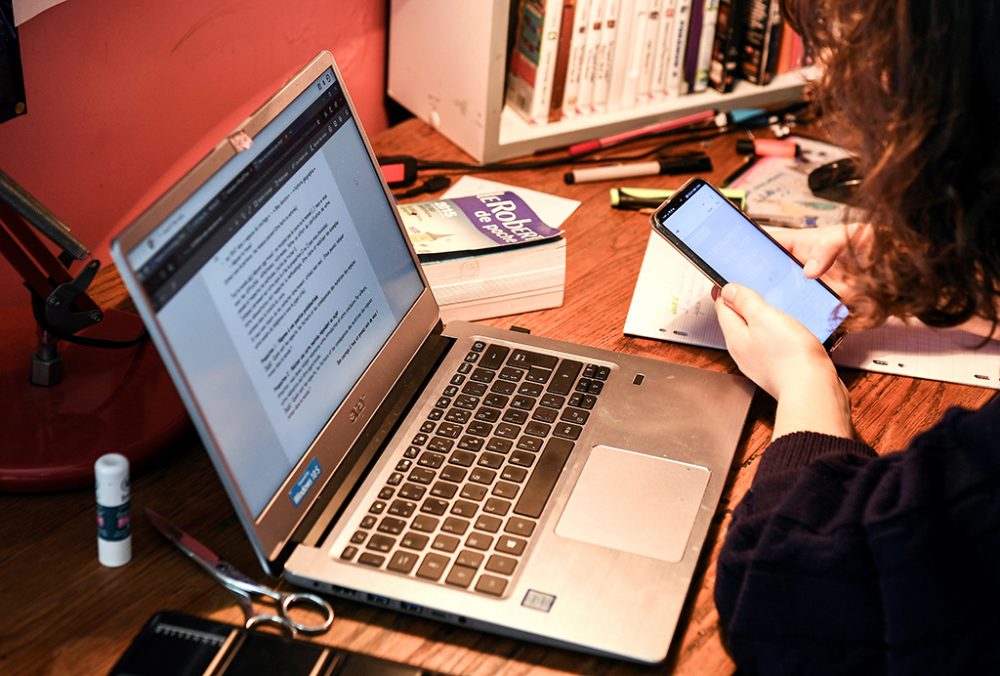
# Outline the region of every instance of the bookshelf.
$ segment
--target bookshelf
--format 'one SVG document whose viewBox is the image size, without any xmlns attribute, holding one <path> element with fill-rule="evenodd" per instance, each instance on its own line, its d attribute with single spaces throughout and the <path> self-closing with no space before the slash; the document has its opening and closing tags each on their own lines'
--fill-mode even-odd
<svg viewBox="0 0 1000 676">
<path fill-rule="evenodd" d="M 616 133 L 709 108 L 724 110 L 745 107 L 761 107 L 800 99 L 806 81 L 804 72 L 784 73 L 764 87 L 740 81 L 731 93 L 722 94 L 712 90 L 637 106 L 630 109 L 566 119 L 544 125 L 532 125 L 504 105 L 504 95 L 509 27 L 513 17 L 509 0 L 390 0 L 387 94 L 415 115 L 425 121 L 480 163 L 494 162 Z"/>
</svg>

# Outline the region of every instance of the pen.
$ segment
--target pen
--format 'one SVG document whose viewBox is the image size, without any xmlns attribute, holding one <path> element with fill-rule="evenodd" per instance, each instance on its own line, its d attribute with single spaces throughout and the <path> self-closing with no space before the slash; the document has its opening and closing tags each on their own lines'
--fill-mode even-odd
<svg viewBox="0 0 1000 676">
<path fill-rule="evenodd" d="M 571 184 L 633 177 L 670 174 L 697 173 L 713 170 L 710 158 L 703 154 L 698 154 L 643 162 L 609 165 L 571 170 L 564 175 L 565 184 Z"/>
<path fill-rule="evenodd" d="M 616 145 L 630 139 L 645 135 L 654 134 L 687 126 L 715 118 L 716 114 L 715 110 L 706 110 L 697 113 L 677 118 L 597 139 L 576 144 L 570 146 L 568 152 L 571 156 Z"/>
<path fill-rule="evenodd" d="M 721 182 L 720 186 L 725 187 L 729 186 L 733 182 L 752 167 L 756 163 L 759 158 L 759 156 L 755 154 L 748 156 L 741 165 Z"/>
<path fill-rule="evenodd" d="M 610 189 L 610 203 L 613 208 L 628 210 L 638 210 L 657 207 L 675 192 L 669 189 L 620 187 Z M 746 191 L 738 189 L 724 188 L 719 191 L 742 210 L 746 205 Z"/>
<path fill-rule="evenodd" d="M 781 216 L 759 215 L 748 214 L 748 217 L 755 221 L 758 225 L 765 226 L 789 228 L 815 228 L 819 225 L 817 216 Z"/>
</svg>

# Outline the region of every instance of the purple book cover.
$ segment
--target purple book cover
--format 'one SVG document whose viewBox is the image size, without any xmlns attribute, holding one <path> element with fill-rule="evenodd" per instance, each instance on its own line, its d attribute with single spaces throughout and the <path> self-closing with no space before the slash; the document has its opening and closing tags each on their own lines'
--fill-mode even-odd
<svg viewBox="0 0 1000 676">
<path fill-rule="evenodd" d="M 691 5 L 689 29 L 687 39 L 684 68 L 684 78 L 686 87 L 683 91 L 692 92 L 697 75 L 700 43 L 704 17 L 704 0 L 693 0 Z"/>
<path fill-rule="evenodd" d="M 404 204 L 398 206 L 404 225 L 418 255 L 427 256 L 502 248 L 539 242 L 560 236 L 563 231 L 546 225 L 520 196 L 510 190 L 462 197 Z"/>
</svg>

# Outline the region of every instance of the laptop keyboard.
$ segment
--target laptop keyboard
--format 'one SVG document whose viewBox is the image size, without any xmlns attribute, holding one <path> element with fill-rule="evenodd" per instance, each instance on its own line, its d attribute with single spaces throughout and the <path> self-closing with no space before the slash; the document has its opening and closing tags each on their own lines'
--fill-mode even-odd
<svg viewBox="0 0 1000 676">
<path fill-rule="evenodd" d="M 340 556 L 344 560 L 497 597 L 503 596 L 527 548 L 560 473 L 584 427 L 610 373 L 610 367 L 476 341 L 404 452 Z"/>
</svg>

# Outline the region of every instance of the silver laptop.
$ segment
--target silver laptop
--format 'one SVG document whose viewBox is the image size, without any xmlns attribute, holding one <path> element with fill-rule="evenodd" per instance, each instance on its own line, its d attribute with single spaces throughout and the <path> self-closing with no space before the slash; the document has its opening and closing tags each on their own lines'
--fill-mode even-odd
<svg viewBox="0 0 1000 676">
<path fill-rule="evenodd" d="M 666 656 L 740 436 L 753 388 L 742 378 L 466 323 L 441 324 L 436 305 L 331 55 L 323 52 L 113 241 L 113 257 L 184 401 L 264 568 L 307 588 L 486 631 L 642 662 L 658 662 Z"/>
</svg>

